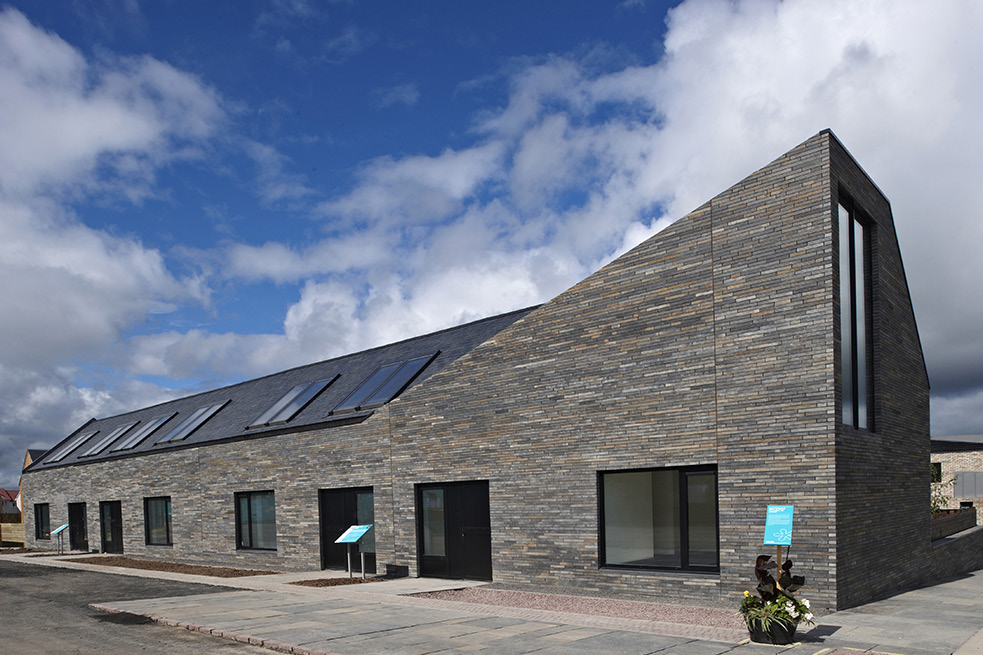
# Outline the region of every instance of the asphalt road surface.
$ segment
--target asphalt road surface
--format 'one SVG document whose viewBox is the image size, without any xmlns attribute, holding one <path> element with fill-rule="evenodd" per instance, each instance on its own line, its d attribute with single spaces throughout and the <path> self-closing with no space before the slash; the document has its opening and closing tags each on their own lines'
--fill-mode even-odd
<svg viewBox="0 0 983 655">
<path fill-rule="evenodd" d="M 157 625 L 144 618 L 123 614 L 108 614 L 88 608 L 88 603 L 220 592 L 228 589 L 213 586 L 39 566 L 0 560 L 0 655 L 131 655 L 139 653 L 170 655 L 268 655 L 271 651 L 217 637 L 172 627 Z"/>
</svg>

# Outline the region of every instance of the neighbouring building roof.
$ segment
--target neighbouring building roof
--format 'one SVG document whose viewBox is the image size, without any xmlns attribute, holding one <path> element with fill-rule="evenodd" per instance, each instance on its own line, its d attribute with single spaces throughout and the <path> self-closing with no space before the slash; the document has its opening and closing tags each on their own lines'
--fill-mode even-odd
<svg viewBox="0 0 983 655">
<path fill-rule="evenodd" d="M 974 451 L 983 449 L 983 435 L 949 435 L 945 436 L 931 436 L 931 452 L 934 453 Z"/>
<path fill-rule="evenodd" d="M 107 418 L 90 420 L 27 467 L 29 471 L 99 461 L 223 441 L 254 438 L 359 422 L 410 387 L 431 376 L 532 311 L 534 307 L 507 313 L 380 347 L 283 371 L 267 376 Z"/>
<path fill-rule="evenodd" d="M 0 499 L 10 500 L 15 502 L 16 498 L 19 493 L 18 489 L 9 490 L 7 489 L 0 489 Z"/>
</svg>

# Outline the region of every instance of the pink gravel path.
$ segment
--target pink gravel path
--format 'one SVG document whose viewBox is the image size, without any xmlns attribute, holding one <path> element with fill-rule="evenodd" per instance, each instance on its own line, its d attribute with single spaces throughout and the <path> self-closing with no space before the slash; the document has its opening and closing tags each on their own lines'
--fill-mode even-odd
<svg viewBox="0 0 983 655">
<path fill-rule="evenodd" d="M 491 605 L 526 608 L 600 616 L 635 619 L 715 627 L 739 629 L 745 627 L 742 618 L 735 612 L 717 609 L 600 598 L 501 590 L 472 587 L 469 588 L 413 594 L 418 597 Z"/>
</svg>

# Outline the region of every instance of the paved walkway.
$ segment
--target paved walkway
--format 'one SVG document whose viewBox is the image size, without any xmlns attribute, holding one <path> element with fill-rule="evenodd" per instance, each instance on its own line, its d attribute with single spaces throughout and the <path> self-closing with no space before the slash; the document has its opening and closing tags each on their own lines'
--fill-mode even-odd
<svg viewBox="0 0 983 655">
<path fill-rule="evenodd" d="M 983 571 L 935 586 L 902 594 L 879 602 L 819 618 L 815 627 L 799 633 L 802 642 L 783 647 L 749 643 L 744 630 L 475 604 L 411 597 L 405 594 L 466 586 L 479 583 L 410 578 L 369 584 L 314 588 L 285 584 L 294 580 L 338 576 L 328 571 L 228 579 L 112 568 L 46 558 L 23 558 L 36 564 L 196 582 L 230 587 L 231 591 L 176 598 L 163 598 L 92 605 L 99 610 L 149 616 L 160 623 L 210 633 L 280 651 L 309 655 L 347 655 L 393 653 L 412 655 L 484 652 L 504 655 L 535 652 L 539 655 L 609 654 L 714 655 L 729 653 L 740 655 L 854 655 L 859 652 L 896 655 L 983 655 Z"/>
</svg>

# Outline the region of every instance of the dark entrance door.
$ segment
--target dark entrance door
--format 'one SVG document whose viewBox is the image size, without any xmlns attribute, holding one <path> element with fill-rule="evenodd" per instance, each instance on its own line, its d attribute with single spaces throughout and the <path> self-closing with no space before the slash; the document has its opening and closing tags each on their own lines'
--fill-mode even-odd
<svg viewBox="0 0 983 655">
<path fill-rule="evenodd" d="M 333 543 L 343 532 L 353 525 L 374 524 L 374 499 L 372 487 L 341 489 L 323 489 L 319 491 L 319 504 L 321 547 L 321 569 L 347 569 L 348 545 Z M 375 529 L 368 532 L 358 543 L 352 546 L 352 566 L 354 571 L 361 571 L 360 552 L 365 552 L 365 567 L 367 573 L 376 573 Z"/>
<path fill-rule="evenodd" d="M 102 553 L 123 554 L 122 528 L 121 501 L 107 501 L 100 503 L 100 524 Z"/>
<path fill-rule="evenodd" d="M 469 481 L 452 483 L 417 485 L 418 546 L 420 555 L 420 572 L 425 576 L 487 580 L 492 580 L 491 539 L 488 481 Z"/>
<path fill-rule="evenodd" d="M 69 546 L 71 550 L 81 550 L 88 551 L 87 531 L 86 522 L 86 503 L 68 503 L 69 533 Z"/>
</svg>

